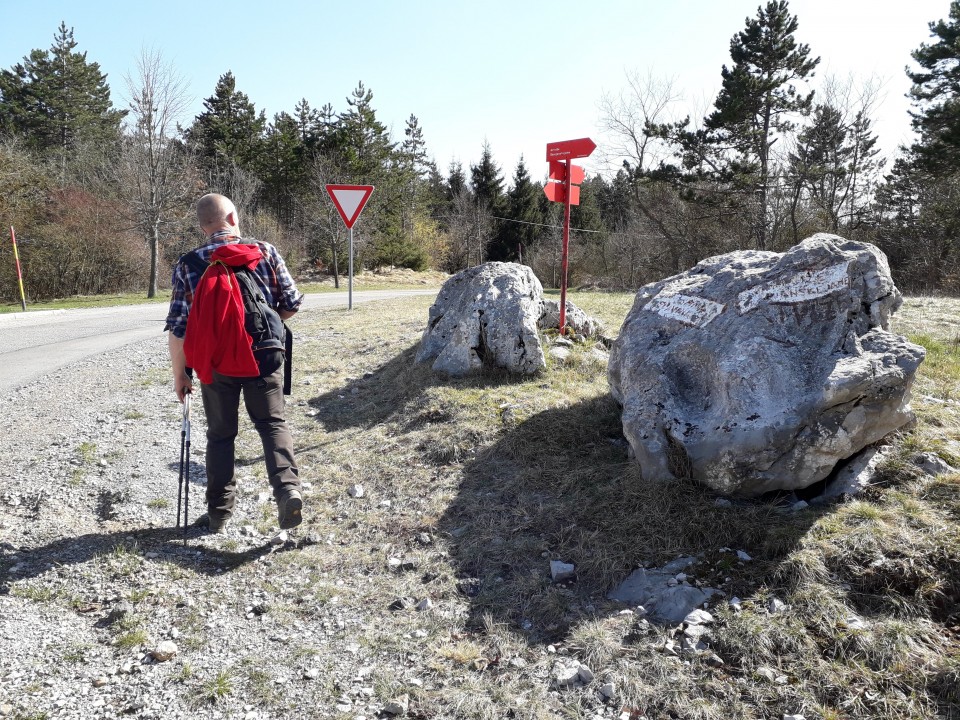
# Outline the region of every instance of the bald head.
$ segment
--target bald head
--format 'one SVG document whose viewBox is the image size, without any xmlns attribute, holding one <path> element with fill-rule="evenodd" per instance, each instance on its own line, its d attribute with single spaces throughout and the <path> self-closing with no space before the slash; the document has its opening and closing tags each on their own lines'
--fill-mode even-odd
<svg viewBox="0 0 960 720">
<path fill-rule="evenodd" d="M 204 196 L 197 202 L 197 217 L 202 230 L 208 235 L 221 230 L 229 230 L 238 231 L 238 220 L 236 208 L 230 199 L 222 195 L 212 193 Z"/>
</svg>

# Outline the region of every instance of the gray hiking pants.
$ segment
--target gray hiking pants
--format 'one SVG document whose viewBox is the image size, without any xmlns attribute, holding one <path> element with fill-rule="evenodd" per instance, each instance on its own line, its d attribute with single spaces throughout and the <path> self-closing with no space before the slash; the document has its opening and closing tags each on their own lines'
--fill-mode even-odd
<svg viewBox="0 0 960 720">
<path fill-rule="evenodd" d="M 209 514 L 213 517 L 229 517 L 232 513 L 236 497 L 235 464 L 235 440 L 238 434 L 239 406 L 241 393 L 247 411 L 261 439 L 268 476 L 275 497 L 279 498 L 291 490 L 301 488 L 294 453 L 293 440 L 284 417 L 283 366 L 265 378 L 236 378 L 213 373 L 213 383 L 200 385 L 207 424 L 206 468 L 207 480 L 206 499 Z"/>
</svg>

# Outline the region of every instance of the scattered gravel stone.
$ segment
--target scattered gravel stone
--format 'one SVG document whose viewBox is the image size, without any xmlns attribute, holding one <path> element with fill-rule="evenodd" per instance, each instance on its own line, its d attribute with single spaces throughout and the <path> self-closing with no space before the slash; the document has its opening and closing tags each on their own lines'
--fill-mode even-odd
<svg viewBox="0 0 960 720">
<path fill-rule="evenodd" d="M 714 622 L 714 618 L 711 613 L 700 609 L 691 611 L 684 619 L 683 622 L 692 625 L 706 625 Z"/>
<path fill-rule="evenodd" d="M 732 507 L 732 502 L 726 498 L 721 498 L 719 497 L 715 499 L 714 504 L 716 507 L 723 508 L 727 508 Z"/>
<path fill-rule="evenodd" d="M 364 498 L 364 487 L 360 484 L 352 484 L 347 488 L 348 496 L 355 498 Z"/>
<path fill-rule="evenodd" d="M 320 673 L 319 669 L 315 668 L 309 668 L 304 670 L 303 674 L 303 678 L 310 680 L 315 680 L 320 677 Z"/>
<path fill-rule="evenodd" d="M 933 452 L 925 452 L 917 455 L 912 458 L 911 462 L 918 467 L 925 473 L 935 477 L 946 474 L 953 474 L 958 471 Z"/>
<path fill-rule="evenodd" d="M 805 716 L 798 714 L 784 714 L 782 720 L 805 720 Z"/>
<path fill-rule="evenodd" d="M 288 532 L 286 530 L 282 530 L 275 536 L 269 541 L 272 546 L 281 546 L 287 543 L 289 536 Z"/>
<path fill-rule="evenodd" d="M 784 612 L 788 606 L 781 600 L 777 598 L 770 598 L 765 606 L 770 614 L 776 614 Z"/>
<path fill-rule="evenodd" d="M 762 667 L 756 670 L 756 675 L 763 678 L 772 683 L 776 681 L 777 675 L 773 669 L 766 667 Z"/>
<path fill-rule="evenodd" d="M 550 562 L 551 575 L 553 582 L 557 583 L 566 581 L 575 578 L 575 565 L 554 560 Z"/>
<path fill-rule="evenodd" d="M 578 674 L 579 680 L 584 684 L 589 684 L 595 679 L 595 675 L 589 667 L 585 665 L 581 664 L 579 667 Z"/>
<path fill-rule="evenodd" d="M 412 598 L 408 596 L 403 596 L 393 601 L 389 606 L 389 609 L 394 611 L 407 610 L 416 605 L 416 601 Z"/>
<path fill-rule="evenodd" d="M 433 608 L 433 601 L 429 598 L 423 598 L 416 606 L 416 610 L 421 612 L 429 610 Z"/>
<path fill-rule="evenodd" d="M 736 553 L 737 556 L 741 561 L 748 562 L 752 560 L 752 558 L 749 554 L 739 549 Z"/>
<path fill-rule="evenodd" d="M 155 649 L 150 652 L 151 657 L 158 662 L 167 662 L 177 655 L 178 651 L 178 646 L 173 641 L 162 641 Z"/>
<path fill-rule="evenodd" d="M 615 686 L 612 682 L 608 682 L 603 684 L 599 689 L 600 694 L 605 698 L 609 700 L 614 698 L 616 695 L 616 691 Z"/>
<path fill-rule="evenodd" d="M 406 693 L 390 700 L 383 708 L 383 712 L 396 716 L 403 716 L 408 712 L 409 704 L 409 697 Z"/>
<path fill-rule="evenodd" d="M 558 662 L 553 669 L 552 678 L 554 684 L 558 687 L 568 687 L 573 685 L 580 681 L 580 665 L 577 663 L 571 664 L 562 662 Z"/>
</svg>

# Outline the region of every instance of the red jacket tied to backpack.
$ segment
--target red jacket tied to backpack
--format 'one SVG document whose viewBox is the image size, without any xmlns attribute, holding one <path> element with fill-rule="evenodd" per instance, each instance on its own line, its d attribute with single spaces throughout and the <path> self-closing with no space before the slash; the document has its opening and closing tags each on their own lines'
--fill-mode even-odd
<svg viewBox="0 0 960 720">
<path fill-rule="evenodd" d="M 184 345 L 187 365 L 195 370 L 201 382 L 208 384 L 213 380 L 212 371 L 231 377 L 258 377 L 260 371 L 251 347 L 252 339 L 244 325 L 244 307 L 238 282 L 230 267 L 245 267 L 252 271 L 263 258 L 259 246 L 246 244 L 227 244 L 217 248 L 210 256 L 210 264 L 198 283 L 188 317 Z"/>
</svg>

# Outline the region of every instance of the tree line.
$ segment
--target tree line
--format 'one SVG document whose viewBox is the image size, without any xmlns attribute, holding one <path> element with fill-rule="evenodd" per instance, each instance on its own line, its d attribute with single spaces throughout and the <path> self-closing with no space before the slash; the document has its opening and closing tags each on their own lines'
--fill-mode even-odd
<svg viewBox="0 0 960 720">
<path fill-rule="evenodd" d="M 18 229 L 26 284 L 32 299 L 144 289 L 153 297 L 166 281 L 172 261 L 198 241 L 191 205 L 202 192 L 229 194 L 241 209 L 246 233 L 279 245 L 293 267 L 341 277 L 346 233 L 323 189 L 326 183 L 373 184 L 377 188 L 354 235 L 359 267 L 392 266 L 453 271 L 492 259 L 529 264 L 547 287 L 559 285 L 562 206 L 548 202 L 522 157 L 507 180 L 487 143 L 477 164 L 436 166 L 417 116 L 411 113 L 398 139 L 377 116 L 373 91 L 360 82 L 340 107 L 303 100 L 270 118 L 243 92 L 231 71 L 223 72 L 199 114 L 183 124 L 188 101 L 184 79 L 156 52 L 143 52 L 125 82 L 124 107 L 116 107 L 105 74 L 78 47 L 72 31 L 62 22 L 49 49 L 34 49 L 12 68 L 0 71 L 0 219 Z M 601 99 L 602 148 L 615 162 L 613 171 L 588 176 L 572 216 L 571 284 L 630 289 L 686 269 L 707 256 L 738 249 L 783 250 L 815 232 L 826 231 L 877 244 L 888 253 L 897 284 L 911 292 L 960 292 L 960 261 L 954 239 L 960 220 L 960 50 L 960 2 L 951 2 L 948 18 L 929 23 L 932 41 L 912 52 L 912 121 L 917 139 L 887 165 L 872 126 L 878 103 L 878 83 L 829 79 L 812 88 L 819 58 L 795 37 L 799 24 L 785 0 L 770 0 L 730 39 L 730 63 L 721 67 L 721 90 L 703 117 L 674 117 L 681 95 L 671 82 L 651 75 L 628 74 L 624 91 Z M 13 270 L 0 271 L 0 293 L 7 301 L 16 298 Z M 12 269 L 9 244 L 2 245 L 0 264 Z"/>
</svg>

